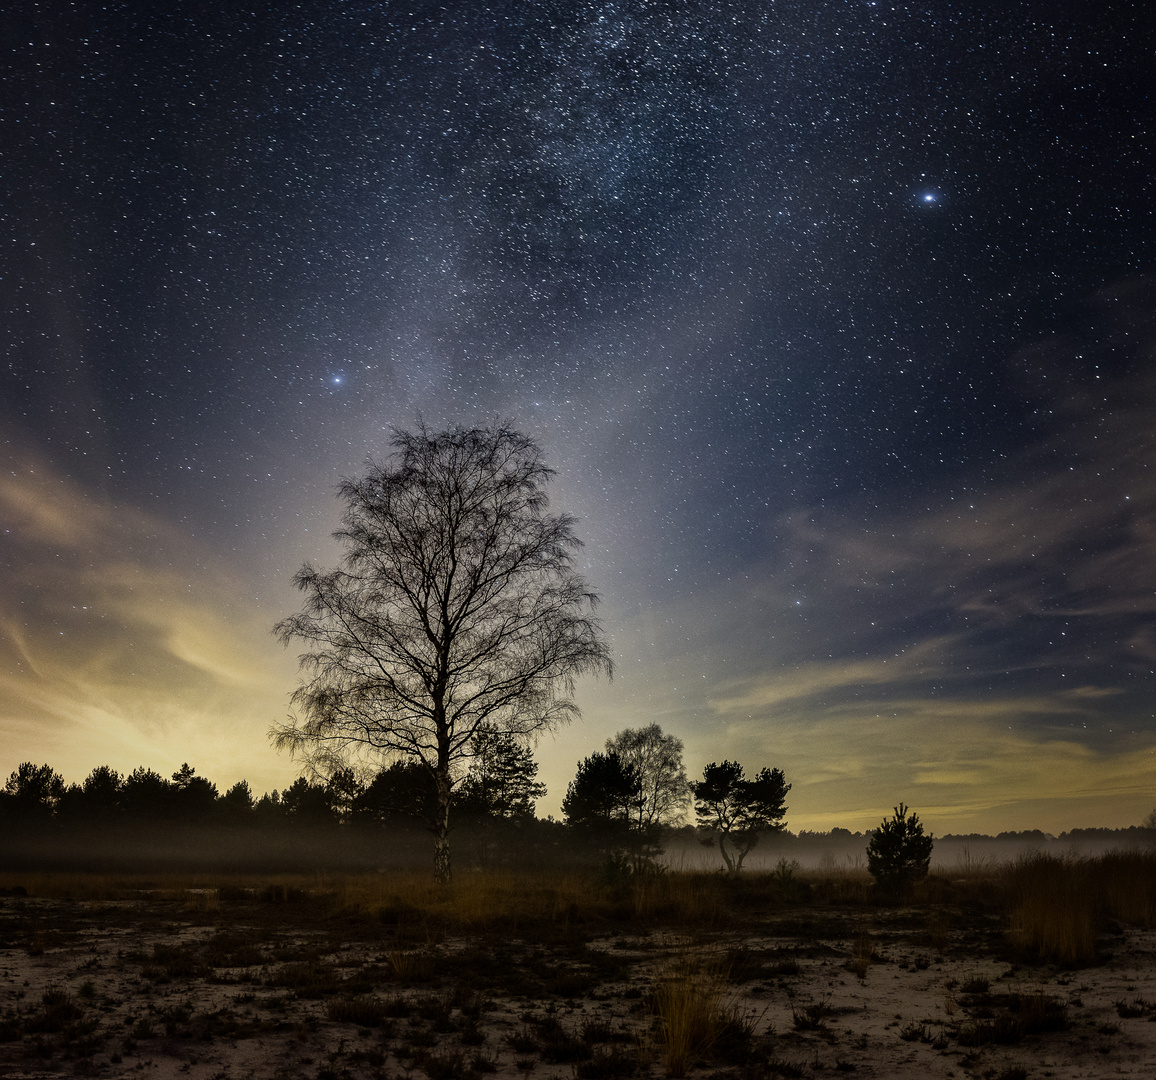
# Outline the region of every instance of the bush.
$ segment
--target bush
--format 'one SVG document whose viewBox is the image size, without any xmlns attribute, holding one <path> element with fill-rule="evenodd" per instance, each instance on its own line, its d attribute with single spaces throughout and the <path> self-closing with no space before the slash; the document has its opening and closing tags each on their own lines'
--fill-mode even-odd
<svg viewBox="0 0 1156 1080">
<path fill-rule="evenodd" d="M 894 811 L 894 817 L 883 821 L 872 837 L 867 849 L 868 869 L 880 890 L 891 895 L 897 895 L 905 891 L 914 882 L 927 876 L 933 847 L 933 838 L 924 835 L 923 826 L 914 812 L 908 814 L 907 806 L 901 803 Z"/>
</svg>

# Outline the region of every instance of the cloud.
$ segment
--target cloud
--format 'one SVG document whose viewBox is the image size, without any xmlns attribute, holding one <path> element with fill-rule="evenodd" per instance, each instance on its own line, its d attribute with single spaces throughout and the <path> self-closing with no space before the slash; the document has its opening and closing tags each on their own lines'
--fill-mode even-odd
<svg viewBox="0 0 1156 1080">
<path fill-rule="evenodd" d="M 0 582 L 0 744 L 7 748 L 0 766 L 16 767 L 16 758 L 46 760 L 74 780 L 102 762 L 125 770 L 143 762 L 163 770 L 188 759 L 206 773 L 253 780 L 291 775 L 291 766 L 269 750 L 265 734 L 271 722 L 283 716 L 295 665 L 268 633 L 275 615 L 239 599 L 251 591 L 227 567 L 215 562 L 177 529 L 133 507 L 119 505 L 84 490 L 44 464 L 15 454 L 0 486 L 0 507 L 13 512 L 0 542 L 10 572 Z"/>
<path fill-rule="evenodd" d="M 926 676 L 928 664 L 940 664 L 947 639 L 933 639 L 917 643 L 890 656 L 880 658 L 835 660 L 795 665 L 783 673 L 764 674 L 732 688 L 730 693 L 712 698 L 709 703 L 716 714 L 724 717 L 738 713 L 748 714 L 788 704 L 798 704 L 823 698 L 835 692 L 870 687 L 899 687 L 912 679 Z"/>
<path fill-rule="evenodd" d="M 1124 825 L 1138 823 L 1147 800 L 1152 798 L 1151 775 L 1156 759 L 1156 739 L 1139 735 L 1122 736 L 1111 749 L 1097 750 L 1074 736 L 1084 715 L 1070 704 L 1074 728 L 1040 732 L 1029 721 L 1032 715 L 1052 713 L 1056 703 L 1022 699 L 964 702 L 911 699 L 890 702 L 886 713 L 866 704 L 833 708 L 822 714 L 768 715 L 721 722 L 714 739 L 750 768 L 772 765 L 783 768 L 793 787 L 788 818 L 791 828 L 872 827 L 900 800 L 911 803 L 938 832 L 999 831 L 1016 828 L 1067 828 L 1097 824 Z"/>
</svg>

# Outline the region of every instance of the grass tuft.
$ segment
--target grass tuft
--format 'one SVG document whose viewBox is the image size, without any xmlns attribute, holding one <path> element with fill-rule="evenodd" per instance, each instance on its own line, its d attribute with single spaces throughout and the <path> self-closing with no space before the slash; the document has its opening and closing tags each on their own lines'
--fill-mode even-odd
<svg viewBox="0 0 1156 1080">
<path fill-rule="evenodd" d="M 725 979 L 718 970 L 701 970 L 684 962 L 658 981 L 651 994 L 651 1007 L 656 1019 L 664 1069 L 667 1076 L 675 1078 L 684 1077 L 690 1068 L 715 1048 L 725 1036 L 730 1043 L 750 1034 L 750 1029 L 730 997 Z"/>
</svg>

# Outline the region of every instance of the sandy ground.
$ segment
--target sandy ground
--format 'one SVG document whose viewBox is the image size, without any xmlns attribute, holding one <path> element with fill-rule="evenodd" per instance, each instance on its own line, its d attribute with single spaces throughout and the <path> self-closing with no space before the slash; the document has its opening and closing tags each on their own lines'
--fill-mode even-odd
<svg viewBox="0 0 1156 1080">
<path fill-rule="evenodd" d="M 185 903 L 95 903 L 4 898 L 0 900 L 0 1077 L 285 1078 L 397 1077 L 442 1080 L 488 1075 L 498 1080 L 613 1080 L 638 1062 L 636 1075 L 662 1077 L 666 1067 L 648 996 L 656 980 L 687 967 L 731 971 L 724 1003 L 754 1031 L 745 1049 L 729 1060 L 706 1054 L 689 1075 L 759 1080 L 763 1077 L 849 1075 L 892 1078 L 1149 1077 L 1156 1075 L 1156 932 L 1118 929 L 1102 940 L 1102 962 L 1075 972 L 1015 965 L 1003 958 L 990 922 L 955 919 L 929 932 L 926 912 L 809 914 L 792 925 L 753 917 L 740 928 L 609 933 L 595 926 L 565 945 L 522 937 L 398 942 L 376 925 L 336 927 L 319 914 L 299 910 L 198 912 Z M 1050 1001 L 1067 1027 L 1027 1035 L 1012 1044 L 967 1045 L 1009 1014 L 1010 995 Z M 335 1001 L 388 1002 L 396 1015 L 370 1027 L 332 1019 Z M 596 1056 L 594 1066 L 539 1044 L 543 1030 L 575 1037 L 584 1030 Z M 876 954 L 859 976 L 849 966 L 856 952 Z M 325 984 L 308 986 L 310 971 Z M 470 1069 L 479 1055 L 484 1073 Z"/>
</svg>

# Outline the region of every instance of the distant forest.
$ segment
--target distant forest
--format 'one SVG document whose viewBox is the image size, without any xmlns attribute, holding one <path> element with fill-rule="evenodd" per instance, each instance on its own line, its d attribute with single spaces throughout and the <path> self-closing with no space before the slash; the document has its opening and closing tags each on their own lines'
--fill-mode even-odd
<svg viewBox="0 0 1156 1080">
<path fill-rule="evenodd" d="M 429 863 L 429 828 L 437 798 L 427 773 L 415 764 L 394 763 L 367 780 L 345 769 L 323 782 L 300 777 L 286 789 L 255 796 L 244 779 L 223 792 L 186 763 L 169 778 L 143 766 L 124 776 L 106 765 L 95 768 L 83 782 L 67 784 L 51 766 L 25 762 L 12 772 L 0 793 L 0 864 L 9 869 L 146 870 L 213 869 L 257 872 L 421 868 Z M 467 775 L 455 796 L 453 839 L 462 868 L 501 866 L 536 867 L 571 865 L 603 866 L 606 842 L 576 822 L 537 818 L 533 800 L 545 794 L 532 766 L 511 777 Z M 947 867 L 1012 857 L 1033 850 L 1088 852 L 1156 844 L 1156 829 L 1134 826 L 1125 829 L 1079 828 L 1054 835 L 1036 831 L 936 835 L 936 864 Z M 768 833 L 754 869 L 772 867 L 783 858 L 826 870 L 858 870 L 872 831 L 830 830 Z M 709 829 L 672 824 L 650 839 L 651 852 L 668 865 L 721 869 Z"/>
</svg>

